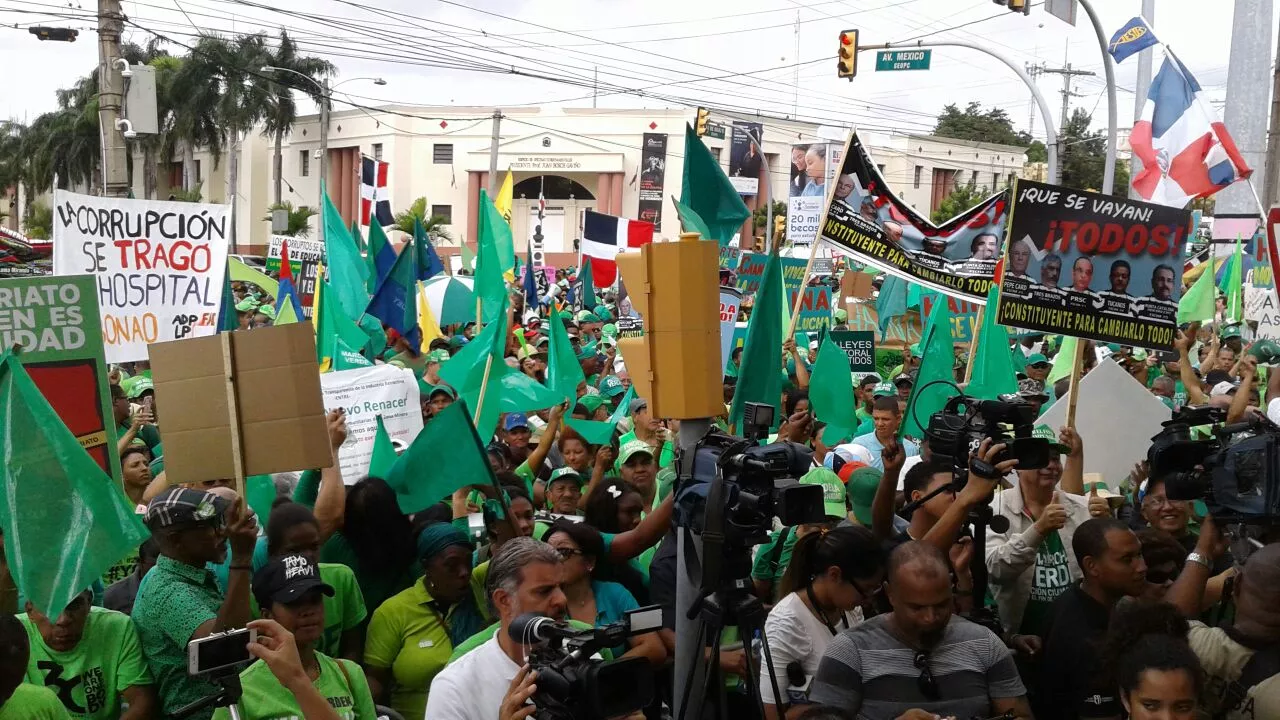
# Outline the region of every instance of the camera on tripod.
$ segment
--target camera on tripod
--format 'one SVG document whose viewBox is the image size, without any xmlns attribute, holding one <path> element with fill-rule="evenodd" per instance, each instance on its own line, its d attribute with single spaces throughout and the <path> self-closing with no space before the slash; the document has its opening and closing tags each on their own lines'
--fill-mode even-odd
<svg viewBox="0 0 1280 720">
<path fill-rule="evenodd" d="M 1256 416 L 1249 420 L 1213 428 L 1208 438 L 1193 438 L 1192 427 L 1215 424 L 1225 419 L 1225 411 L 1219 407 L 1182 407 L 1169 421 L 1164 422 L 1162 431 L 1153 437 L 1148 453 L 1151 478 L 1163 480 L 1168 498 L 1176 500 L 1202 500 L 1217 522 L 1280 525 L 1280 429 L 1264 417 Z"/>
<path fill-rule="evenodd" d="M 986 438 L 990 438 L 993 444 L 1004 443 L 1007 447 L 992 460 L 992 465 L 1011 459 L 1018 460 L 1017 470 L 1044 468 L 1048 464 L 1050 457 L 1050 443 L 1044 439 L 1032 437 L 1036 415 L 1036 407 L 1015 395 L 1001 395 L 997 400 L 982 400 L 961 394 L 949 399 L 944 408 L 931 416 L 925 433 L 934 461 L 950 464 L 958 479 L 967 475 L 970 456 Z"/>
<path fill-rule="evenodd" d="M 623 644 L 628 637 L 656 630 L 661 627 L 661 607 L 651 606 L 630 611 L 622 621 L 602 627 L 576 629 L 566 623 L 529 612 L 517 617 L 508 628 L 509 636 L 518 643 L 536 646 L 529 658 L 530 668 L 537 672 L 536 691 L 532 698 L 538 718 L 549 720 L 592 720 L 630 714 L 652 702 L 654 687 L 653 672 L 646 659 L 636 657 L 616 659 L 608 662 L 591 658 L 598 650 Z"/>
</svg>

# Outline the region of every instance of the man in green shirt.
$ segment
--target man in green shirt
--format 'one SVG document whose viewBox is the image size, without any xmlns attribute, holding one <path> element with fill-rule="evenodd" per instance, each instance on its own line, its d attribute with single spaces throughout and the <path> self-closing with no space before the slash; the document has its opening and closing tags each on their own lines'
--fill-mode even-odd
<svg viewBox="0 0 1280 720">
<path fill-rule="evenodd" d="M 619 449 L 634 440 L 640 440 L 650 446 L 650 451 L 658 461 L 659 467 L 669 467 L 674 459 L 674 445 L 667 437 L 667 430 L 663 426 L 661 420 L 654 418 L 649 410 L 647 400 L 643 398 L 635 398 L 630 402 L 629 411 L 632 422 L 632 430 L 619 438 Z M 623 461 L 621 455 L 615 465 L 615 470 L 621 471 Z"/>
<path fill-rule="evenodd" d="M 0 613 L 0 671 L 0 720 L 65 720 L 71 718 L 55 693 L 45 687 L 24 682 L 29 658 L 29 640 L 23 624 L 13 615 Z"/>
<path fill-rule="evenodd" d="M 124 390 L 118 385 L 111 385 L 113 417 L 117 425 L 118 450 L 127 447 L 135 438 L 142 440 L 153 455 L 161 442 L 159 431 L 153 423 L 153 417 L 150 411 L 142 407 L 136 414 L 132 410 L 131 404 Z"/>
<path fill-rule="evenodd" d="M 219 686 L 187 674 L 188 642 L 230 629 L 244 627 L 250 619 L 250 570 L 258 531 L 254 515 L 245 508 L 242 500 L 230 506 L 209 492 L 172 486 L 150 501 L 144 519 L 161 551 L 156 564 L 140 585 L 132 616 L 146 659 L 156 677 L 161 713 L 168 715 L 183 706 L 220 691 Z M 231 560 L 225 597 L 206 565 L 223 563 L 229 543 Z M 212 708 L 189 716 L 201 720 L 212 717 Z"/>
<path fill-rule="evenodd" d="M 54 621 L 36 610 L 30 601 L 25 604 L 26 613 L 18 616 L 28 635 L 30 651 L 26 677 L 28 682 L 45 686 L 56 693 L 60 701 L 73 717 L 95 720 L 137 720 L 151 717 L 156 708 L 154 681 L 144 658 L 137 634 L 128 615 L 98 607 L 91 607 L 91 591 L 85 590 L 70 603 Z M 127 704 L 128 709 L 122 713 L 122 704 Z"/>
</svg>

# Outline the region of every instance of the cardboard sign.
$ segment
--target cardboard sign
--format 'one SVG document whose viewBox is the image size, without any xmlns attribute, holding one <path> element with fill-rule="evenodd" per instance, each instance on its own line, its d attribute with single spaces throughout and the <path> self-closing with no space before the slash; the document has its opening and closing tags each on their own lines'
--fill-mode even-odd
<svg viewBox="0 0 1280 720">
<path fill-rule="evenodd" d="M 60 418 L 77 438 L 80 444 L 118 484 L 122 480 L 116 447 L 117 435 L 101 335 L 96 282 L 92 276 L 42 277 L 0 280 L 0 347 L 21 346 L 19 359 Z"/>
<path fill-rule="evenodd" d="M 367 475 L 376 432 L 376 418 L 380 415 L 391 439 L 411 443 L 424 427 L 415 373 L 411 370 L 390 365 L 377 366 L 327 373 L 320 377 L 325 412 L 339 408 L 345 408 L 348 432 L 347 441 L 339 448 L 339 461 L 345 485 L 354 484 Z"/>
<path fill-rule="evenodd" d="M 850 302 L 846 305 L 849 315 L 847 326 L 850 330 L 858 330 L 874 332 L 878 345 L 892 345 L 897 346 L 910 345 L 920 341 L 922 336 L 922 322 L 918 312 L 911 310 L 901 316 L 890 319 L 883 333 L 880 331 L 878 315 L 873 301 L 863 301 L 861 302 Z"/>
<path fill-rule="evenodd" d="M 279 235 L 270 235 L 265 263 L 266 271 L 273 273 L 279 273 L 283 243 L 288 242 L 290 262 L 294 278 L 299 277 L 303 263 L 308 261 L 325 265 L 326 260 L 324 243 L 317 240 L 298 237 L 291 237 Z"/>
<path fill-rule="evenodd" d="M 735 329 L 742 301 L 742 295 L 735 289 L 721 286 L 720 291 L 720 310 L 722 362 L 727 363 L 731 352 Z"/>
<path fill-rule="evenodd" d="M 115 363 L 147 359 L 148 344 L 216 334 L 231 220 L 228 206 L 196 203 L 151 201 L 81 195 L 59 190 L 55 194 L 53 221 L 54 275 L 93 275 L 97 278 L 102 337 L 107 362 Z"/>
<path fill-rule="evenodd" d="M 849 359 L 851 373 L 871 373 L 876 372 L 875 351 L 875 333 L 871 331 L 833 331 L 828 334 L 833 342 L 843 350 Z"/>
<path fill-rule="evenodd" d="M 894 194 L 855 133 L 850 137 L 818 237 L 828 246 L 873 267 L 946 294 L 984 305 L 1003 240 L 1008 200 L 1005 192 L 996 194 L 941 225 L 935 225 Z"/>
<path fill-rule="evenodd" d="M 164 412 L 165 469 L 170 483 L 188 483 L 235 477 L 236 469 L 231 434 L 239 434 L 244 474 L 249 475 L 330 467 L 332 463 L 315 350 L 314 332 L 309 323 L 298 323 L 157 344 L 149 347 L 157 404 Z M 223 335 L 230 339 L 230 368 L 224 360 Z M 228 400 L 234 396 L 234 411 Z"/>
<path fill-rule="evenodd" d="M 1091 192 L 1020 180 L 1016 184 L 997 320 L 1001 325 L 1153 349 L 1171 349 L 1177 334 L 1177 300 L 1181 293 L 1182 255 L 1190 224 L 1190 211 Z"/>
</svg>

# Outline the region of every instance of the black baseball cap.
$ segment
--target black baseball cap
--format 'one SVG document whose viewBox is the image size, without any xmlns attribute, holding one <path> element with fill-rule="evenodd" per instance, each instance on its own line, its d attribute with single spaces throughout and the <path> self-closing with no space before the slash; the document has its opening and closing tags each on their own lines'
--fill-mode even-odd
<svg viewBox="0 0 1280 720">
<path fill-rule="evenodd" d="M 268 607 L 275 602 L 286 604 L 294 602 L 312 590 L 318 589 L 327 596 L 334 596 L 335 589 L 321 580 L 316 565 L 303 556 L 294 554 L 273 558 L 253 575 L 252 591 L 260 607 Z"/>
</svg>

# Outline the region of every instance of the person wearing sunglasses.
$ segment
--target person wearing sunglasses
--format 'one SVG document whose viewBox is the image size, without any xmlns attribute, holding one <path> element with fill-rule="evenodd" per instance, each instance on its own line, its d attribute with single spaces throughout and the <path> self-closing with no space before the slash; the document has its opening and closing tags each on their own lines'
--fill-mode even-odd
<svg viewBox="0 0 1280 720">
<path fill-rule="evenodd" d="M 825 526 L 796 540 L 789 564 L 780 584 L 781 598 L 770 612 L 765 624 L 765 633 L 774 671 L 771 675 L 767 664 L 761 663 L 759 688 L 767 720 L 793 715 L 806 708 L 808 687 L 828 646 L 837 634 L 863 621 L 862 608 L 881 587 L 884 576 L 884 561 L 880 544 L 868 528 L 851 526 L 829 529 Z M 774 692 L 774 684 L 789 697 L 779 699 Z M 788 702 L 796 704 L 793 710 L 785 710 Z"/>
<path fill-rule="evenodd" d="M 992 631 L 955 615 L 949 561 L 939 548 L 917 540 L 898 545 L 888 557 L 887 594 L 893 612 L 877 616 L 840 633 L 832 639 L 819 665 L 808 696 L 812 702 L 838 707 L 867 720 L 883 720 L 988 717 L 1007 713 L 1009 717 L 1026 720 L 1032 717 L 1025 690 L 1008 647 Z"/>
</svg>

